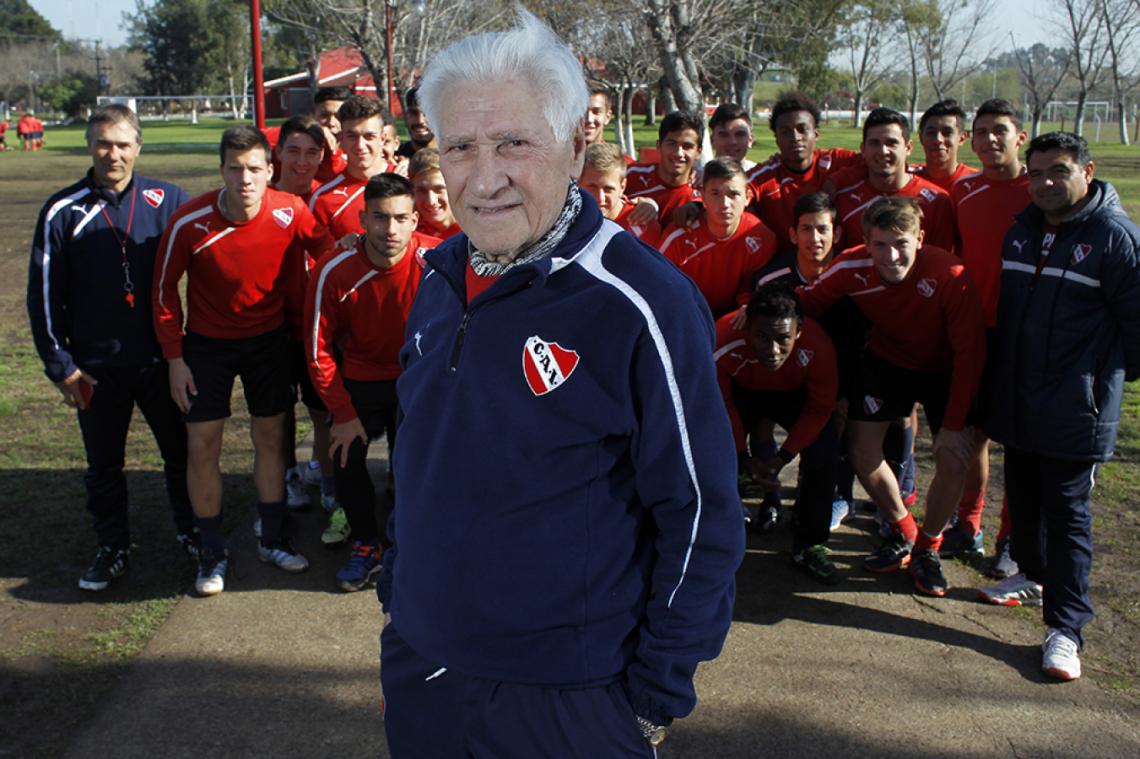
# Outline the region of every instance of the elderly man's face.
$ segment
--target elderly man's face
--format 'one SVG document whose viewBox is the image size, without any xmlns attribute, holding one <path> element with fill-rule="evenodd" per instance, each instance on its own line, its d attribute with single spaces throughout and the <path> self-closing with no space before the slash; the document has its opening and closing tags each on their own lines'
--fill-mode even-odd
<svg viewBox="0 0 1140 759">
<path fill-rule="evenodd" d="M 459 82 L 444 89 L 440 100 L 444 105 L 435 128 L 441 154 L 440 162 L 455 219 L 477 248 L 489 256 L 506 261 L 512 260 L 522 249 L 540 239 L 553 226 L 565 202 L 570 182 L 580 174 L 585 143 L 580 129 L 569 139 L 558 142 L 541 112 L 541 94 L 529 81 L 515 80 L 491 82 Z"/>
</svg>

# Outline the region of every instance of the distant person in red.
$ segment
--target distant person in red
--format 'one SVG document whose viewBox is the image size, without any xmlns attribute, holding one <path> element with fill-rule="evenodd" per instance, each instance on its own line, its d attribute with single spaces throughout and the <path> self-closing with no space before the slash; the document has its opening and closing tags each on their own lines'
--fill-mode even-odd
<svg viewBox="0 0 1140 759">
<path fill-rule="evenodd" d="M 625 197 L 627 164 L 619 148 L 612 143 L 597 143 L 587 148 L 581 174 L 578 180 L 579 186 L 594 198 L 606 218 L 610 219 L 638 238 L 650 245 L 656 245 L 660 238 L 662 230 L 654 215 L 647 224 L 633 224 L 630 219 L 638 205 Z M 648 200 L 641 203 L 648 205 Z"/>
<path fill-rule="evenodd" d="M 605 129 L 614 116 L 608 87 L 600 82 L 591 82 L 589 90 L 589 98 L 587 111 L 583 122 L 585 139 L 587 147 L 597 144 L 605 144 Z"/>
<path fill-rule="evenodd" d="M 777 245 L 776 234 L 745 209 L 750 199 L 750 191 L 740 164 L 732 158 L 717 158 L 704 165 L 702 195 L 705 212 L 695 224 L 666 228 L 659 250 L 698 285 L 716 319 L 746 304 L 750 298 L 753 275 L 774 256 Z"/>
<path fill-rule="evenodd" d="M 344 170 L 346 162 L 344 152 L 339 148 L 337 140 L 340 128 L 336 115 L 338 107 L 352 94 L 347 87 L 327 87 L 317 90 L 311 115 L 320 126 L 323 132 L 322 146 L 324 150 L 322 158 L 314 177 L 320 184 L 328 181 Z M 276 150 L 279 143 L 281 127 L 272 126 L 263 130 L 273 150 L 273 165 L 275 177 L 281 178 L 281 164 Z"/>
<path fill-rule="evenodd" d="M 838 388 L 836 357 L 831 342 L 819 323 L 804 317 L 798 297 L 785 285 L 773 284 L 758 289 L 747 305 L 744 328 L 733 328 L 730 316 L 718 320 L 715 358 L 718 381 L 732 424 L 741 474 L 766 487 L 779 486 L 779 472 L 798 455 L 800 459 L 800 488 L 796 503 L 791 562 L 821 584 L 837 584 L 841 579 L 827 549 L 839 448 L 833 416 Z M 748 436 L 764 420 L 778 424 L 789 433 L 782 446 L 773 455 L 749 453 Z M 769 437 L 766 429 L 760 437 Z"/>
<path fill-rule="evenodd" d="M 864 242 L 862 214 L 878 197 L 912 197 L 922 210 L 922 226 L 927 244 L 953 252 L 956 233 L 952 204 L 946 191 L 928 181 L 908 172 L 907 159 L 912 149 L 908 119 L 899 112 L 886 108 L 875 108 L 864 121 L 861 153 L 867 169 L 867 178 L 839 191 L 836 198 L 846 246 L 855 246 Z"/>
<path fill-rule="evenodd" d="M 820 111 L 814 101 L 801 93 L 794 92 L 783 95 L 773 104 L 769 123 L 776 140 L 779 156 L 755 167 L 748 174 L 748 181 L 753 193 L 752 211 L 770 228 L 783 231 L 793 226 L 793 210 L 796 200 L 802 195 L 821 190 L 833 172 L 861 162 L 859 153 L 841 148 L 818 149 Z"/>
<path fill-rule="evenodd" d="M 347 157 L 347 166 L 342 173 L 316 190 L 310 199 L 309 207 L 319 223 L 327 228 L 333 239 L 340 240 L 350 234 L 359 234 L 362 230 L 359 220 L 364 203 L 363 197 L 364 187 L 371 176 L 395 170 L 396 166 L 386 157 L 385 148 L 395 130 L 391 115 L 386 113 L 378 100 L 353 94 L 339 107 L 338 116 L 341 127 L 339 142 Z"/>
<path fill-rule="evenodd" d="M 272 177 L 269 145 L 263 134 L 252 126 L 227 128 L 220 142 L 222 186 L 182 205 L 171 219 L 160 243 L 153 288 L 155 331 L 169 368 L 171 396 L 186 417 L 189 443 L 188 488 L 202 542 L 196 588 L 199 594 L 212 595 L 223 591 L 228 560 L 221 534 L 222 479 L 219 466 L 224 429 L 235 377 L 240 375 L 249 412 L 260 525 L 259 558 L 288 571 L 303 571 L 309 562 L 291 548 L 282 531 L 285 513 L 284 413 L 290 405 L 287 331 L 285 325 L 286 284 L 292 256 L 319 254 L 330 240 L 299 197 L 267 187 Z M 185 326 L 179 283 L 187 275 Z"/>
<path fill-rule="evenodd" d="M 649 163 L 635 163 L 628 168 L 626 194 L 632 200 L 648 199 L 656 205 L 656 219 L 663 227 L 668 225 L 672 211 L 699 195 L 693 184 L 704 132 L 704 123 L 701 117 L 687 112 L 676 111 L 665 116 L 660 123 L 657 147 L 659 161 Z M 639 206 L 633 213 L 632 224 L 646 225 L 654 216 L 648 207 Z"/>
<path fill-rule="evenodd" d="M 404 106 L 404 116 L 405 126 L 409 135 L 409 140 L 400 144 L 395 155 L 402 158 L 409 158 L 420 150 L 429 147 L 437 148 L 435 136 L 428 125 L 423 112 L 419 104 L 418 87 L 412 87 L 406 92 Z"/>
<path fill-rule="evenodd" d="M 1000 287 L 1002 246 L 1006 234 L 1013 225 L 1016 217 L 1030 205 L 1028 175 L 1018 153 L 1028 139 L 1017 108 L 1008 100 L 992 99 L 981 104 L 974 117 L 971 146 L 983 166 L 983 170 L 960 179 L 951 190 L 958 224 L 959 252 L 979 292 L 988 328 L 992 330 L 996 325 Z M 983 552 L 981 524 L 989 475 L 989 445 L 983 430 L 978 429 L 978 457 L 970 473 L 959 509 L 957 524 L 944 535 L 943 556 L 966 552 L 979 555 Z M 1009 528 L 1008 509 L 1004 505 L 996 544 L 995 574 L 1004 577 L 1017 573 L 1016 564 L 1009 555 Z"/>
<path fill-rule="evenodd" d="M 906 196 L 876 199 L 862 216 L 867 244 L 843 252 L 813 284 L 800 290 L 806 314 L 820 314 L 843 297 L 850 297 L 872 323 L 869 343 L 849 394 L 848 426 L 850 461 L 863 486 L 892 526 L 892 533 L 876 553 L 863 560 L 866 570 L 883 574 L 909 565 L 915 588 L 922 594 L 943 597 L 947 588 L 938 553 L 942 532 L 961 497 L 967 469 L 975 453 L 972 413 L 985 361 L 985 328 L 979 297 L 959 258 L 947 251 L 924 244 L 920 205 Z M 924 521 L 920 528 L 901 500 L 898 480 L 883 455 L 883 441 L 892 419 L 909 415 L 916 403 L 922 403 L 934 438 L 935 472 L 928 489 Z"/>
<path fill-rule="evenodd" d="M 925 164 L 913 168 L 913 173 L 935 184 L 948 192 L 956 181 L 977 170 L 959 161 L 959 149 L 968 139 L 969 133 L 966 129 L 966 115 L 956 100 L 948 99 L 937 102 L 925 111 L 919 120 L 919 140 L 924 152 Z"/>
<path fill-rule="evenodd" d="M 371 177 L 365 187 L 365 206 L 359 221 L 366 231 L 351 251 L 334 250 L 320 260 L 309 286 L 306 301 L 306 345 L 309 374 L 331 414 L 331 450 L 334 457 L 338 496 L 351 528 L 352 550 L 348 561 L 335 576 L 341 590 L 354 591 L 366 587 L 379 573 L 383 530 L 391 511 L 390 505 L 378 514 L 375 489 L 366 462 L 370 441 L 386 434 L 390 462 L 395 443 L 397 415 L 396 380 L 400 373 L 399 351 L 404 343 L 407 317 L 422 277 L 423 253 L 443 241 L 415 231 L 418 221 L 411 182 L 399 175 L 387 173 Z"/>
<path fill-rule="evenodd" d="M 17 132 L 20 137 L 23 151 L 28 152 L 32 150 L 32 134 L 34 130 L 34 125 L 32 116 L 28 113 L 24 113 L 17 121 Z"/>
<path fill-rule="evenodd" d="M 44 142 L 44 134 L 45 130 L 44 123 L 37 117 L 33 116 L 33 121 L 34 129 L 32 137 L 33 137 L 33 150 L 39 150 L 43 148 Z"/>
<path fill-rule="evenodd" d="M 408 176 L 413 185 L 415 206 L 419 221 L 415 231 L 444 240 L 461 231 L 451 210 L 446 184 L 440 169 L 440 157 L 437 148 L 425 148 L 418 151 L 409 159 Z"/>
<path fill-rule="evenodd" d="M 299 466 L 296 457 L 296 420 L 292 405 L 286 415 L 285 432 L 286 496 L 287 507 L 301 509 L 312 505 L 306 484 L 319 484 L 322 507 L 335 514 L 336 506 L 332 464 L 328 454 L 328 436 L 327 411 L 309 379 L 305 363 L 303 315 L 304 293 L 310 272 L 316 260 L 306 255 L 293 257 L 294 270 L 290 272 L 290 288 L 295 294 L 287 300 L 286 320 L 289 326 L 290 338 L 291 394 L 295 400 L 299 395 L 313 422 L 312 457 L 308 465 Z M 314 117 L 307 116 L 293 116 L 280 127 L 278 144 L 273 152 L 280 167 L 280 173 L 275 172 L 274 189 L 297 195 L 307 203 L 312 193 L 321 184 L 315 179 L 325 151 L 325 133 Z M 347 531 L 346 527 L 328 533 L 327 543 L 345 542 Z"/>
<path fill-rule="evenodd" d="M 9 149 L 7 144 L 5 135 L 9 127 L 9 123 L 6 119 L 0 122 L 0 152 L 6 151 Z"/>
</svg>

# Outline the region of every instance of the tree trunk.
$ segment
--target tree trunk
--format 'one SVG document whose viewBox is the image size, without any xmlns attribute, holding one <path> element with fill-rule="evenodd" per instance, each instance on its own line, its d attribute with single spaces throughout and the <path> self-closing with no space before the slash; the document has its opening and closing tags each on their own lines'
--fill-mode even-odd
<svg viewBox="0 0 1140 759">
<path fill-rule="evenodd" d="M 632 82 L 628 82 L 625 89 L 622 106 L 625 114 L 624 124 L 625 132 L 625 141 L 630 150 L 628 154 L 636 158 L 635 153 L 636 149 L 633 126 L 633 103 L 637 90 L 636 85 Z"/>
<path fill-rule="evenodd" d="M 1078 136 L 1083 136 L 1083 123 L 1084 119 L 1086 102 L 1088 97 L 1088 92 L 1083 87 L 1078 93 L 1076 112 L 1074 118 L 1073 132 Z"/>
<path fill-rule="evenodd" d="M 644 125 L 649 126 L 654 126 L 656 122 L 655 115 L 657 95 L 657 88 L 654 86 L 647 87 L 646 110 Z"/>
<path fill-rule="evenodd" d="M 861 113 L 864 97 L 864 91 L 860 88 L 857 87 L 854 100 L 854 111 L 852 121 L 852 128 L 857 129 L 861 126 Z"/>
<path fill-rule="evenodd" d="M 703 111 L 703 98 L 696 65 L 690 54 L 678 45 L 679 31 L 678 26 L 685 28 L 684 8 L 661 0 L 648 0 L 650 11 L 647 17 L 649 27 L 658 49 L 661 64 L 670 89 L 680 108 L 697 113 Z"/>
<path fill-rule="evenodd" d="M 661 97 L 663 101 L 663 111 L 667 114 L 677 110 L 677 105 L 671 89 L 669 88 L 668 83 L 662 80 L 661 89 Z"/>
<path fill-rule="evenodd" d="M 1040 133 L 1043 113 L 1041 107 L 1034 107 L 1032 111 L 1031 130 L 1031 139 L 1037 137 Z"/>
<path fill-rule="evenodd" d="M 616 92 L 617 96 L 614 111 L 614 125 L 617 145 L 624 154 L 633 156 L 629 146 L 626 144 L 624 124 L 624 110 L 622 106 L 625 88 L 623 84 Z"/>
<path fill-rule="evenodd" d="M 1123 96 L 1118 95 L 1117 104 L 1119 129 L 1121 145 L 1129 146 L 1129 140 L 1127 116 L 1125 107 L 1126 105 Z"/>
<path fill-rule="evenodd" d="M 739 105 L 750 114 L 752 113 L 754 93 L 756 78 L 756 73 L 754 68 L 738 64 L 733 73 L 733 84 L 735 91 L 735 103 Z"/>
</svg>

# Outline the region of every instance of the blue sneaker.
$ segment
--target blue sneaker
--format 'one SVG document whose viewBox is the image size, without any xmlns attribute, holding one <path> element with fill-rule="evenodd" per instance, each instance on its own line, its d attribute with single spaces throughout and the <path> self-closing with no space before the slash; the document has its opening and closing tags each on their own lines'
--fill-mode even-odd
<svg viewBox="0 0 1140 759">
<path fill-rule="evenodd" d="M 352 552 L 348 561 L 337 573 L 336 577 L 339 587 L 346 592 L 358 591 L 366 587 L 373 582 L 381 570 L 381 562 L 382 550 L 377 544 L 354 541 L 352 548 Z"/>
<path fill-rule="evenodd" d="M 944 531 L 942 535 L 942 543 L 939 550 L 940 557 L 945 558 L 964 557 L 962 558 L 975 557 L 979 558 L 983 556 L 983 531 L 979 531 L 976 535 L 971 533 L 969 527 L 958 522 Z"/>
<path fill-rule="evenodd" d="M 831 513 L 830 530 L 833 531 L 837 529 L 848 516 L 852 514 L 851 504 L 845 499 L 841 497 L 837 497 L 833 502 L 831 508 Z"/>
</svg>

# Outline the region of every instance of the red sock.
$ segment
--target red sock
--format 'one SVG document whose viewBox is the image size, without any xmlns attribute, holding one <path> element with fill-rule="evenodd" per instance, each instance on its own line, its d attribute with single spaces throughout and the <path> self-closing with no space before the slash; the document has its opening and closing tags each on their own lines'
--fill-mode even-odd
<svg viewBox="0 0 1140 759">
<path fill-rule="evenodd" d="M 977 535 L 981 528 L 982 515 L 985 508 L 985 489 L 979 491 L 965 490 L 958 506 L 958 524 L 969 527 L 972 535 Z"/>
<path fill-rule="evenodd" d="M 917 551 L 926 549 L 930 549 L 937 552 L 942 544 L 942 537 L 940 533 L 937 537 L 932 537 L 924 530 L 918 530 L 915 542 L 914 550 Z"/>
<path fill-rule="evenodd" d="M 892 524 L 893 528 L 905 538 L 912 543 L 916 541 L 918 530 L 917 525 L 912 514 L 908 511 L 905 517 L 901 520 Z"/>
<path fill-rule="evenodd" d="M 1000 541 L 1008 539 L 1011 531 L 1011 526 L 1009 512 L 1008 496 L 1003 496 L 1002 507 L 1000 515 L 1000 521 L 999 530 L 995 540 Z"/>
</svg>

